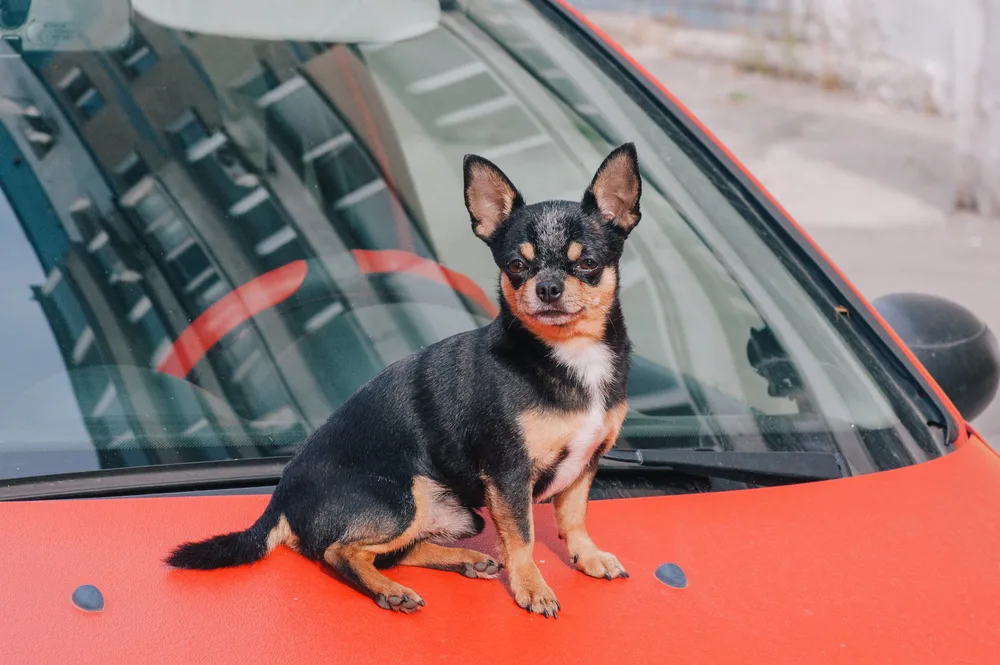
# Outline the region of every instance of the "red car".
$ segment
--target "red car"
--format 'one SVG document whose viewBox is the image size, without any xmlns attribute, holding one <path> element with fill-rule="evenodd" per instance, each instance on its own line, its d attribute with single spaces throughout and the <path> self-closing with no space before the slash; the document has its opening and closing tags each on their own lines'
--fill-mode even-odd
<svg viewBox="0 0 1000 665">
<path fill-rule="evenodd" d="M 996 341 L 980 320 L 955 304 L 917 295 L 889 296 L 871 307 L 756 181 L 666 90 L 562 0 L 389 0 L 353 3 L 133 0 L 96 0 L 82 19 L 69 0 L 0 0 L 0 276 L 4 283 L 0 327 L 0 519 L 9 539 L 0 553 L 0 654 L 9 663 L 373 662 L 994 663 L 1000 650 L 1000 457 L 966 424 L 992 401 L 1000 373 Z M 420 589 L 428 606 L 412 617 L 386 613 L 316 564 L 284 549 L 254 565 L 209 573 L 169 570 L 162 560 L 177 543 L 246 527 L 258 516 L 294 447 L 370 376 L 414 350 L 492 320 L 497 274 L 486 248 L 471 234 L 462 198 L 462 155 L 473 152 L 493 160 L 520 184 L 527 199 L 574 198 L 611 146 L 634 140 L 644 175 L 643 220 L 622 260 L 621 296 L 635 350 L 627 421 L 594 484 L 588 530 L 621 559 L 632 578 L 612 583 L 575 573 L 553 527 L 550 505 L 538 505 L 535 559 L 564 606 L 557 623 L 519 611 L 503 584 L 402 567 L 393 578 Z M 495 553 L 495 537 L 489 528 L 473 546 Z"/>
</svg>

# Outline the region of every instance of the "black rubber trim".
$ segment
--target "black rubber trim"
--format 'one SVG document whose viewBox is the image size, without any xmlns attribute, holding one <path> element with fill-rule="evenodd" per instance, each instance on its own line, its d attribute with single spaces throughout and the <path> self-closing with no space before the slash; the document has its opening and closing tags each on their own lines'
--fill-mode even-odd
<svg viewBox="0 0 1000 665">
<path fill-rule="evenodd" d="M 828 292 L 837 294 L 849 310 L 852 324 L 858 332 L 868 333 L 865 337 L 878 344 L 920 389 L 921 397 L 935 408 L 937 419 L 924 412 L 928 425 L 941 424 L 945 431 L 945 452 L 950 452 L 961 431 L 961 426 L 957 423 L 937 392 L 838 272 L 825 259 L 803 232 L 757 187 L 747 175 L 689 115 L 620 53 L 568 9 L 554 0 L 527 0 L 565 34 L 573 33 L 601 53 L 619 74 L 642 91 L 647 99 L 635 101 L 650 103 L 667 115 L 686 136 L 687 142 L 702 149 L 701 159 L 709 158 L 716 170 L 729 178 L 727 184 L 736 187 L 747 202 L 752 203 L 770 231 L 779 233 L 779 239 L 789 242 L 801 256 L 785 256 L 802 264 L 822 282 Z M 664 127 L 672 137 L 677 133 Z M 681 150 L 688 147 L 680 143 Z M 626 85 L 623 90 L 630 93 Z"/>
<path fill-rule="evenodd" d="M 238 487 L 274 486 L 290 457 L 282 457 L 193 463 L 103 470 L 73 474 L 0 482 L 0 501 L 100 498 L 145 495 L 162 492 L 181 492 Z"/>
</svg>

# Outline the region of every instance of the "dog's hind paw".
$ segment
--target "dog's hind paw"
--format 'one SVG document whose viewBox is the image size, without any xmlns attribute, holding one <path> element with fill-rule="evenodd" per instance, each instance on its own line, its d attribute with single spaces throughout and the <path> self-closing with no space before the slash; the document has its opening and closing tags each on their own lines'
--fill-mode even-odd
<svg viewBox="0 0 1000 665">
<path fill-rule="evenodd" d="M 398 591 L 390 592 L 390 594 L 380 593 L 376 595 L 375 600 L 376 604 L 382 609 L 407 613 L 412 613 L 417 611 L 425 605 L 424 601 L 420 596 L 411 590 L 401 587 Z"/>
<path fill-rule="evenodd" d="M 504 568 L 502 564 L 484 555 L 482 560 L 463 562 L 461 571 L 464 576 L 469 578 L 492 579 L 497 578 L 501 569 Z"/>
</svg>

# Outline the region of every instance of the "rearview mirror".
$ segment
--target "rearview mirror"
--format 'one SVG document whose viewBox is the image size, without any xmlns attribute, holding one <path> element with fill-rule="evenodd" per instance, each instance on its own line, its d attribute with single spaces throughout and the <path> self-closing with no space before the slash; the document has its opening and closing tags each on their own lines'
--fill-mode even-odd
<svg viewBox="0 0 1000 665">
<path fill-rule="evenodd" d="M 964 307 L 943 298 L 923 294 L 902 293 L 883 296 L 873 301 L 873 305 L 915 355 L 952 401 L 966 420 L 970 421 L 982 414 L 992 401 L 1000 384 L 1000 348 L 995 337 L 985 323 Z"/>
<path fill-rule="evenodd" d="M 131 0 L 136 12 L 161 25 L 183 31 L 240 38 L 257 39 L 349 43 L 389 42 L 416 37 L 436 27 L 440 18 L 440 0 L 285 0 L 281 3 L 274 0 Z"/>
<path fill-rule="evenodd" d="M 7 50 L 18 52 L 45 51 L 70 51 L 116 49 L 127 43 L 130 36 L 131 6 L 128 0 L 0 0 L 0 58 L 11 57 Z"/>
</svg>

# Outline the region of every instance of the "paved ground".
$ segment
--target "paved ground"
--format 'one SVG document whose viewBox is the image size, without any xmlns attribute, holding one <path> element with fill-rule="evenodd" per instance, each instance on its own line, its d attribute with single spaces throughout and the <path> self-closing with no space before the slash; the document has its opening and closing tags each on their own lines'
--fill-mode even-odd
<svg viewBox="0 0 1000 665">
<path fill-rule="evenodd" d="M 673 59 L 637 48 L 632 52 L 734 152 L 814 237 L 869 299 L 898 290 L 937 294 L 967 306 L 1000 333 L 1000 221 L 992 223 L 973 216 L 950 216 L 950 123 L 944 119 L 858 101 L 848 93 L 827 91 L 813 86 L 740 72 L 728 65 Z M 1000 446 L 1000 396 L 988 411 L 974 423 L 995 446 Z"/>
</svg>

